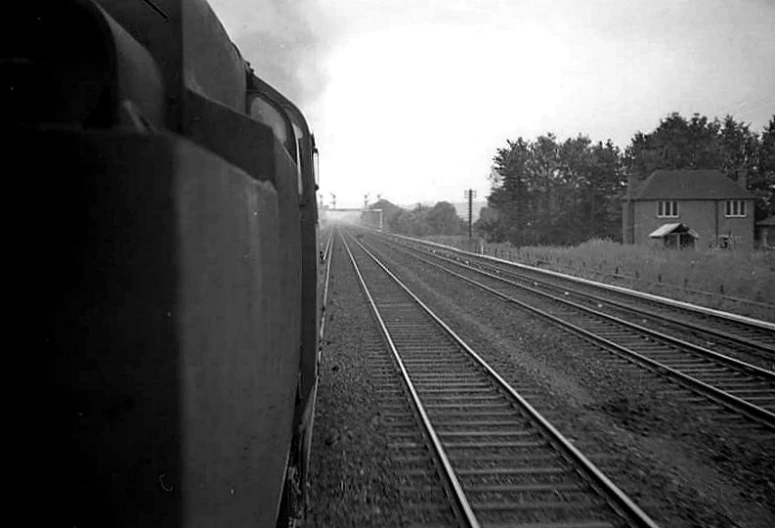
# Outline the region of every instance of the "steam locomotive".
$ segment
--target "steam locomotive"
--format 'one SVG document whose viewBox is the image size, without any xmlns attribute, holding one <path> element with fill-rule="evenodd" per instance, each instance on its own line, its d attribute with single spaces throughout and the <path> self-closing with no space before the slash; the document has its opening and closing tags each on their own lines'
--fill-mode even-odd
<svg viewBox="0 0 775 528">
<path fill-rule="evenodd" d="M 303 517 L 317 382 L 317 253 L 316 146 L 301 110 L 251 71 L 205 0 L 44 0 L 17 3 L 2 41 L 0 110 L 3 120 L 6 167 L 24 167 L 26 218 L 21 225 L 27 244 L 23 259 L 37 305 L 33 317 L 40 326 L 31 338 L 46 396 L 39 460 L 43 473 L 36 472 L 41 507 L 26 523 L 71 526 L 289 526 Z"/>
</svg>

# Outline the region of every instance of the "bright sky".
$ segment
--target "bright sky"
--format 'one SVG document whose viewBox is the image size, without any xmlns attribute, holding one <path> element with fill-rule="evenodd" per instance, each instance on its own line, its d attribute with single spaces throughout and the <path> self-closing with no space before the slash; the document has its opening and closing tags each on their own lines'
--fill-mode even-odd
<svg viewBox="0 0 775 528">
<path fill-rule="evenodd" d="M 360 207 L 367 192 L 373 202 L 378 194 L 397 204 L 462 202 L 464 189 L 474 188 L 482 200 L 489 192 L 488 176 L 494 151 L 519 135 L 529 139 L 551 130 L 562 139 L 584 132 L 595 141 L 610 138 L 623 149 L 636 131 L 652 131 L 662 117 L 673 111 L 723 117 L 727 112 L 759 132 L 775 112 L 775 0 L 304 0 L 209 0 L 243 54 L 269 82 L 294 96 L 311 122 L 321 153 L 321 196 L 327 204 L 335 193 L 338 207 Z M 276 64 L 265 63 L 266 55 L 281 57 L 290 73 L 281 75 Z M 280 45 L 275 54 L 268 53 L 267 33 Z"/>
</svg>

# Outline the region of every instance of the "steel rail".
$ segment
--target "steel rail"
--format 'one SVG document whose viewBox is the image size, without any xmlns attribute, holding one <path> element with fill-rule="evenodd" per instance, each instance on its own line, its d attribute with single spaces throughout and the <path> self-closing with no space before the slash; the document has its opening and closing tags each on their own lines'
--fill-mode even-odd
<svg viewBox="0 0 775 528">
<path fill-rule="evenodd" d="M 636 360 L 653 368 L 663 371 L 692 388 L 701 392 L 715 401 L 744 415 L 770 429 L 775 430 L 775 414 L 706 383 L 609 340 L 562 319 L 458 273 L 416 255 L 411 255 L 415 258 L 461 279 L 475 286 L 548 320 L 600 345 L 621 357 Z"/>
<path fill-rule="evenodd" d="M 328 239 L 326 247 L 324 251 L 324 260 L 328 260 L 333 243 L 335 233 L 337 232 L 337 228 L 333 226 L 331 234 Z"/>
<path fill-rule="evenodd" d="M 367 286 L 346 239 L 342 237 L 343 242 L 364 293 L 378 322 L 389 348 L 400 369 L 403 379 L 410 393 L 414 406 L 420 417 L 425 430 L 429 437 L 437 456 L 444 470 L 447 479 L 453 491 L 458 506 L 461 510 L 469 527 L 474 528 L 482 528 L 473 511 L 448 457 L 420 399 L 413 383 L 409 376 L 403 361 L 399 354 L 372 295 Z"/>
<path fill-rule="evenodd" d="M 697 305 L 627 288 L 594 281 L 557 272 L 543 269 L 486 255 L 480 255 L 442 244 L 391 233 L 383 236 L 401 239 L 420 244 L 435 247 L 470 257 L 497 262 L 532 272 L 554 276 L 570 281 L 588 285 L 598 288 L 619 292 L 628 296 L 641 298 L 667 306 L 676 307 L 704 315 L 712 316 L 721 319 L 754 327 L 765 330 L 775 331 L 775 323 L 770 322 Z"/>
<path fill-rule="evenodd" d="M 480 274 L 490 278 L 557 302 L 575 309 L 634 330 L 679 347 L 733 366 L 740 369 L 749 371 L 768 380 L 775 381 L 775 372 L 725 355 L 655 330 L 594 309 L 546 292 L 513 281 L 501 276 L 437 255 L 432 256 L 449 263 Z M 432 263 L 418 256 L 412 255 L 428 263 Z M 405 254 L 413 255 L 410 251 Z"/>
<path fill-rule="evenodd" d="M 392 272 L 370 251 L 361 242 L 355 241 L 368 256 L 430 316 L 448 335 L 493 378 L 504 391 L 540 425 L 551 439 L 560 445 L 562 449 L 591 480 L 609 494 L 609 499 L 613 499 L 616 505 L 625 512 L 625 517 L 636 522 L 640 527 L 657 528 L 657 524 L 566 438 L 501 376 L 477 353 L 424 303 Z"/>
<path fill-rule="evenodd" d="M 590 292 L 586 292 L 573 288 L 569 288 L 540 279 L 527 279 L 530 280 L 536 280 L 549 287 L 558 288 L 564 288 L 578 295 L 600 302 L 649 318 L 660 321 L 664 324 L 679 326 L 691 329 L 697 332 L 704 333 L 734 344 L 740 344 L 753 349 L 771 354 L 775 354 L 775 347 L 748 338 L 740 335 L 733 334 L 707 326 L 702 325 L 692 321 L 684 320 L 677 321 L 664 314 L 651 311 L 613 299 L 603 297 Z M 515 276 L 518 276 L 514 271 L 507 271 Z"/>
<path fill-rule="evenodd" d="M 737 344 L 741 344 L 753 349 L 775 355 L 775 347 L 745 337 L 702 325 L 692 321 L 686 320 L 677 321 L 663 314 L 658 313 L 613 299 L 603 297 L 597 294 L 550 282 L 546 279 L 520 275 L 516 269 L 507 269 L 512 266 L 496 260 L 497 265 L 502 263 L 503 267 L 499 267 L 483 259 L 476 262 L 492 270 L 499 270 L 512 276 L 539 283 L 546 287 L 557 289 L 564 289 L 577 295 L 603 303 L 637 314 L 673 325 L 679 325 Z M 565 277 L 551 276 L 554 278 L 566 282 L 577 282 Z M 738 321 L 729 321 L 735 324 L 744 324 Z M 525 270 L 530 273 L 535 270 Z M 756 330 L 763 330 L 757 326 Z M 694 311 L 689 313 L 697 315 Z M 678 307 L 669 306 L 673 309 Z M 614 292 L 620 294 L 623 292 Z"/>
<path fill-rule="evenodd" d="M 320 315 L 321 320 L 320 323 L 318 341 L 318 361 L 320 360 L 325 332 L 326 320 L 326 313 L 330 280 L 332 259 L 331 256 L 335 232 L 336 232 L 334 227 L 329 237 L 324 252 L 324 260 L 326 263 L 326 268 L 324 282 L 324 289 L 321 302 Z"/>
</svg>

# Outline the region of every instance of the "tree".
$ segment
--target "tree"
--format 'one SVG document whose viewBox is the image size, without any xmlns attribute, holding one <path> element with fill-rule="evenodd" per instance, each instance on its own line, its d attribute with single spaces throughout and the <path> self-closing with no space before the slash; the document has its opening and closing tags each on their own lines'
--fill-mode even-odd
<svg viewBox="0 0 775 528">
<path fill-rule="evenodd" d="M 493 159 L 493 169 L 490 176 L 492 191 L 487 200 L 490 207 L 498 212 L 499 220 L 497 224 L 487 223 L 492 229 L 483 226 L 490 238 L 496 241 L 509 240 L 520 245 L 523 241 L 522 233 L 525 228 L 529 214 L 528 207 L 530 200 L 528 192 L 528 163 L 530 156 L 530 144 L 520 137 L 515 141 L 507 140 L 507 147 L 498 149 Z"/>
<path fill-rule="evenodd" d="M 487 203 L 494 213 L 479 223 L 479 228 L 490 240 L 508 240 L 515 244 L 573 244 L 594 236 L 617 236 L 620 216 L 617 198 L 623 186 L 623 174 L 620 151 L 610 142 L 593 144 L 588 137 L 582 135 L 559 142 L 554 134 L 548 133 L 531 142 L 520 138 L 516 141 L 507 141 L 507 148 L 499 149 L 493 160 L 492 190 Z"/>
<path fill-rule="evenodd" d="M 394 231 L 393 225 L 395 224 L 397 215 L 398 215 L 404 210 L 385 199 L 381 199 L 370 205 L 368 209 L 378 209 L 382 210 L 383 225 Z"/>
<path fill-rule="evenodd" d="M 557 240 L 563 237 L 559 220 L 560 201 L 557 188 L 563 184 L 563 173 L 561 169 L 560 148 L 553 133 L 548 133 L 539 137 L 531 145 L 531 155 L 528 164 L 530 169 L 529 192 L 532 197 L 533 209 L 532 221 L 526 226 L 525 235 L 530 243 L 541 243 L 546 239 Z"/>
<path fill-rule="evenodd" d="M 761 138 L 744 123 L 738 123 L 730 114 L 724 117 L 723 122 L 695 114 L 689 121 L 676 112 L 661 120 L 659 127 L 649 134 L 636 133 L 625 152 L 625 165 L 628 171 L 639 179 L 644 179 L 655 169 L 717 169 L 736 180 L 740 171 L 748 176 L 747 188 L 756 195 L 756 220 L 773 213 L 773 190 L 775 169 L 773 140 L 775 115 L 762 132 Z"/>
<path fill-rule="evenodd" d="M 605 144 L 600 142 L 590 148 L 591 159 L 589 169 L 588 193 L 589 197 L 585 203 L 584 217 L 588 215 L 589 221 L 586 238 L 596 237 L 601 238 L 619 239 L 621 235 L 621 213 L 620 200 L 626 187 L 626 181 L 621 153 L 609 138 Z"/>
<path fill-rule="evenodd" d="M 673 113 L 660 121 L 659 126 L 652 132 L 647 134 L 636 132 L 625 152 L 625 166 L 630 173 L 642 180 L 656 169 L 717 169 L 731 175 L 740 170 L 754 171 L 757 161 L 756 156 L 758 141 L 756 134 L 751 132 L 748 125 L 736 121 L 728 114 L 721 123 L 716 117 L 712 120 L 695 113 L 689 121 L 677 113 Z"/>
<path fill-rule="evenodd" d="M 749 187 L 758 197 L 756 204 L 756 219 L 758 220 L 775 213 L 775 114 L 764 129 L 758 143 L 755 156 L 756 164 L 756 169 L 749 180 Z"/>
<path fill-rule="evenodd" d="M 729 114 L 724 120 L 719 132 L 719 146 L 722 158 L 719 168 L 727 174 L 731 174 L 738 170 L 755 168 L 759 142 L 756 134 L 751 132 L 748 125 L 736 122 Z"/>
<path fill-rule="evenodd" d="M 381 209 L 383 213 L 383 223 L 391 232 L 420 237 L 431 235 L 453 235 L 462 233 L 463 220 L 457 214 L 453 205 L 448 202 L 438 202 L 432 207 L 420 204 L 410 211 L 397 206 L 386 200 L 382 199 L 370 206 L 371 209 Z"/>
<path fill-rule="evenodd" d="M 638 131 L 625 151 L 625 165 L 628 171 L 642 179 L 657 169 L 702 169 L 721 168 L 724 159 L 720 143 L 720 133 L 721 125 L 717 118 L 710 122 L 707 117 L 695 114 L 688 120 L 675 112 L 661 120 L 659 126 L 648 135 Z"/>
<path fill-rule="evenodd" d="M 497 232 L 501 225 L 499 221 L 499 214 L 497 210 L 491 207 L 482 207 L 479 213 L 479 217 L 473 225 L 474 230 L 489 241 L 501 241 L 505 239 L 502 233 Z"/>
<path fill-rule="evenodd" d="M 449 202 L 443 201 L 435 204 L 432 208 L 427 211 L 425 220 L 433 233 L 443 235 L 456 235 L 461 233 L 463 225 L 463 220 L 457 214 L 455 207 Z"/>
<path fill-rule="evenodd" d="M 721 121 L 696 114 L 687 119 L 675 112 L 660 121 L 659 126 L 650 133 L 637 132 L 623 154 L 611 141 L 593 143 L 587 136 L 582 135 L 559 142 L 554 134 L 548 132 L 532 141 L 520 137 L 515 141 L 507 140 L 506 147 L 498 149 L 493 159 L 487 217 L 483 214 L 476 227 L 491 241 L 507 240 L 517 245 L 534 244 L 574 244 L 593 237 L 618 239 L 620 235 L 621 215 L 620 201 L 626 188 L 626 173 L 642 179 L 658 169 L 718 169 L 733 177 L 741 170 L 748 175 L 748 188 L 757 195 L 756 220 L 775 211 L 775 115 L 760 136 L 728 115 Z"/>
</svg>

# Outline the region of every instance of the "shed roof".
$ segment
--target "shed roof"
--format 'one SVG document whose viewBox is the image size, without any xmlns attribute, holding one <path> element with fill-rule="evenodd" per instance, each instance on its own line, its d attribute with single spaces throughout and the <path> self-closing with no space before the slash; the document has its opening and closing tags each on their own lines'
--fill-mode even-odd
<svg viewBox="0 0 775 528">
<path fill-rule="evenodd" d="M 775 215 L 769 215 L 769 216 L 763 219 L 756 223 L 757 226 L 775 226 Z"/>
<path fill-rule="evenodd" d="M 673 233 L 687 233 L 695 238 L 699 237 L 698 233 L 683 223 L 666 223 L 661 226 L 651 233 L 649 235 L 650 238 L 660 238 Z"/>
<path fill-rule="evenodd" d="M 693 200 L 754 199 L 753 195 L 726 176 L 720 170 L 657 170 L 641 183 L 632 200 Z"/>
</svg>

